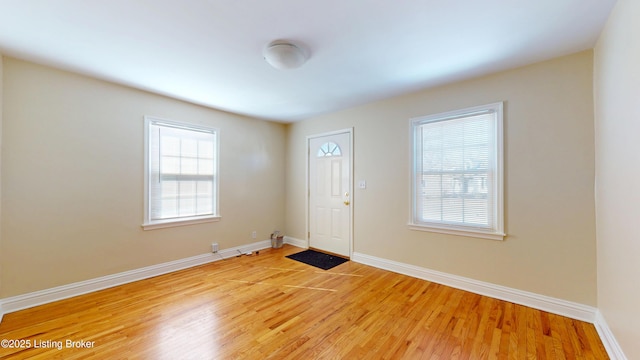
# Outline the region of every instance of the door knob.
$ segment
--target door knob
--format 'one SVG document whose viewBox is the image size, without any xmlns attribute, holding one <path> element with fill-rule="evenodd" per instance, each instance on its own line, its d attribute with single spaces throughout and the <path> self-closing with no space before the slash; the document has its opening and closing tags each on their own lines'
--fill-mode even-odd
<svg viewBox="0 0 640 360">
<path fill-rule="evenodd" d="M 346 205 L 350 205 L 350 201 L 349 200 L 345 200 L 344 203 Z"/>
</svg>

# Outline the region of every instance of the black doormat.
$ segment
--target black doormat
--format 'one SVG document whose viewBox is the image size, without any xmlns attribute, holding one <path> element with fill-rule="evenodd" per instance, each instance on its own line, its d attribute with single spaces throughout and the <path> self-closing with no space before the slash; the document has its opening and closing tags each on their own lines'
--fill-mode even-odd
<svg viewBox="0 0 640 360">
<path fill-rule="evenodd" d="M 349 260 L 338 256 L 331 255 L 313 250 L 306 250 L 301 252 L 294 254 L 286 256 L 286 257 L 306 264 L 326 270 L 330 269 Z"/>
</svg>

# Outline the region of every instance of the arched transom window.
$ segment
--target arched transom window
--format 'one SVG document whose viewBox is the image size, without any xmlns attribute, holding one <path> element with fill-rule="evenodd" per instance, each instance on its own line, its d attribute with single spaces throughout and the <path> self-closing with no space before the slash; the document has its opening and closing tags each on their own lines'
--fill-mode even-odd
<svg viewBox="0 0 640 360">
<path fill-rule="evenodd" d="M 327 142 L 323 144 L 322 144 L 318 150 L 317 155 L 317 157 L 321 157 L 342 156 L 340 146 L 335 143 L 331 142 Z"/>
</svg>

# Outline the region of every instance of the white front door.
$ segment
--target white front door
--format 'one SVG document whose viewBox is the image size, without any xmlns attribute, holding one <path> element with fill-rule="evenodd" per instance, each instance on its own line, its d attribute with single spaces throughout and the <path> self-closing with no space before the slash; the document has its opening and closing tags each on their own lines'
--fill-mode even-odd
<svg viewBox="0 0 640 360">
<path fill-rule="evenodd" d="M 347 131 L 313 137 L 308 138 L 309 190 L 309 247 L 345 256 L 350 256 L 351 238 L 351 133 L 351 129 Z"/>
</svg>

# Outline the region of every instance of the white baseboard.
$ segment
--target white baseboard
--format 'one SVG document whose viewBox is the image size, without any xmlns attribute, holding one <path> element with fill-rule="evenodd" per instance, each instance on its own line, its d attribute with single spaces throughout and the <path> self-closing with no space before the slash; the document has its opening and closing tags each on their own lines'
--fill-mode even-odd
<svg viewBox="0 0 640 360">
<path fill-rule="evenodd" d="M 623 360 L 627 359 L 599 310 L 593 307 L 581 304 L 497 285 L 385 259 L 355 252 L 351 256 L 352 261 L 468 291 L 530 307 L 571 318 L 593 323 L 609 355 L 612 360 Z M 0 300 L 0 323 L 4 314 L 112 287 L 212 262 L 271 247 L 270 239 L 238 247 L 221 250 L 216 254 L 209 253 L 97 278 L 7 298 Z M 285 236 L 284 243 L 303 248 L 308 248 L 307 241 Z"/>
<path fill-rule="evenodd" d="M 597 331 L 610 359 L 615 360 L 627 360 L 627 359 L 601 313 L 597 308 L 577 303 L 502 286 L 411 265 L 397 262 L 360 253 L 354 252 L 351 258 L 352 261 L 441 284 L 483 295 L 507 301 L 594 324 Z"/>
<path fill-rule="evenodd" d="M 498 299 L 507 301 L 579 320 L 594 323 L 597 309 L 593 307 L 564 300 L 515 289 L 454 275 L 433 270 L 355 252 L 350 259 L 353 261 L 402 274 L 426 280 Z"/>
<path fill-rule="evenodd" d="M 302 240 L 295 238 L 287 236 L 284 237 L 284 242 L 291 245 L 302 248 L 308 248 L 308 242 L 304 240 Z"/>
<path fill-rule="evenodd" d="M 627 359 L 611 330 L 606 322 L 602 313 L 597 309 L 594 325 L 607 352 L 611 360 L 627 360 Z"/>
<path fill-rule="evenodd" d="M 270 239 L 258 242 L 222 250 L 215 254 L 213 253 L 204 254 L 124 272 L 56 287 L 3 299 L 0 299 L 0 322 L 4 314 L 88 293 L 128 283 L 141 280 L 176 271 L 225 259 L 243 254 L 250 251 L 256 251 L 271 247 Z"/>
</svg>

